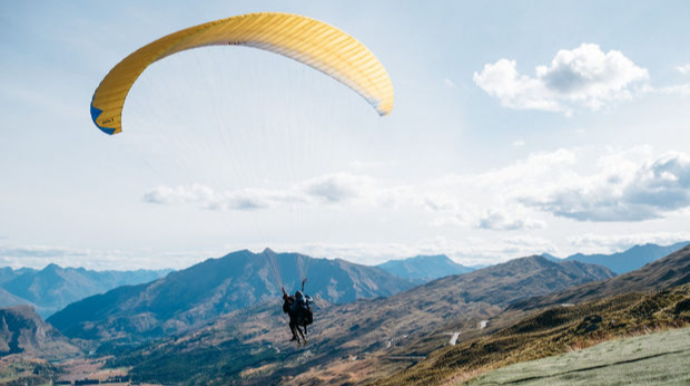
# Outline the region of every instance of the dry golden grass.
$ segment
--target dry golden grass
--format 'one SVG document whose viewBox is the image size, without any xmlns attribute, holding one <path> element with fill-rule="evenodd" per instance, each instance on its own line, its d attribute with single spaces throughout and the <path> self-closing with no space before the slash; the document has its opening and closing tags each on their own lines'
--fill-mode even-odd
<svg viewBox="0 0 690 386">
<path fill-rule="evenodd" d="M 690 324 L 690 285 L 684 285 L 673 289 L 652 294 L 627 294 L 571 307 L 557 307 L 540 312 L 514 325 L 491 335 L 466 341 L 457 346 L 438 350 L 416 366 L 372 383 L 377 386 L 394 385 L 427 385 L 458 384 L 472 379 L 485 372 L 511 364 L 560 354 L 589 347 L 613 338 L 647 334 L 655 331 L 686 326 Z"/>
</svg>

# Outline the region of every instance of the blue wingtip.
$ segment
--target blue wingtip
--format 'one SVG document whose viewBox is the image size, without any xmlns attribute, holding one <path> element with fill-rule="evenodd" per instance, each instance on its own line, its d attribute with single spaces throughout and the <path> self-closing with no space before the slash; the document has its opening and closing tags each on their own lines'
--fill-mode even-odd
<svg viewBox="0 0 690 386">
<path fill-rule="evenodd" d="M 113 128 L 109 128 L 100 126 L 97 122 L 97 118 L 101 115 L 102 112 L 103 111 L 93 106 L 93 100 L 90 106 L 90 111 L 92 118 L 92 120 L 97 127 L 103 132 L 109 135 L 113 135 L 115 131 L 115 129 Z"/>
</svg>

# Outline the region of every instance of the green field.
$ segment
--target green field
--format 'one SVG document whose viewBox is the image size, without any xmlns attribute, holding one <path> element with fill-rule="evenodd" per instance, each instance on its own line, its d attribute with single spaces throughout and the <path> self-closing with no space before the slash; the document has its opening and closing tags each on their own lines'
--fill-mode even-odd
<svg viewBox="0 0 690 386">
<path fill-rule="evenodd" d="M 562 355 L 511 365 L 489 373 L 470 383 L 471 386 L 494 385 L 548 386 L 637 385 L 643 386 L 662 385 L 690 385 L 690 327 L 637 337 L 610 341 L 579 351 L 575 351 Z"/>
</svg>

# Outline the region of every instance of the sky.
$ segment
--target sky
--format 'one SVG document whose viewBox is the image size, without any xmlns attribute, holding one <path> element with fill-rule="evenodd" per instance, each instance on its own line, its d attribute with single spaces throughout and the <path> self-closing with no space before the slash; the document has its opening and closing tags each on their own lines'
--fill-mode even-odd
<svg viewBox="0 0 690 386">
<path fill-rule="evenodd" d="M 444 254 L 465 265 L 494 263 L 532 254 L 610 253 L 648 242 L 667 244 L 690 239 L 690 62 L 689 2 L 615 1 L 433 1 L 261 1 L 243 2 L 123 1 L 19 2 L 1 1 L 0 6 L 0 256 L 0 266 L 40 268 L 50 263 L 96 269 L 181 268 L 240 249 L 290 251 L 369 264 L 421 254 Z M 151 65 L 134 84 L 124 108 L 122 133 L 113 137 L 102 134 L 92 123 L 88 108 L 95 88 L 112 67 L 136 49 L 177 30 L 236 15 L 260 11 L 295 13 L 330 23 L 364 43 L 386 67 L 395 88 L 395 105 L 391 114 L 382 118 L 356 93 L 322 73 L 279 55 L 245 47 L 212 47 L 182 52 Z"/>
</svg>

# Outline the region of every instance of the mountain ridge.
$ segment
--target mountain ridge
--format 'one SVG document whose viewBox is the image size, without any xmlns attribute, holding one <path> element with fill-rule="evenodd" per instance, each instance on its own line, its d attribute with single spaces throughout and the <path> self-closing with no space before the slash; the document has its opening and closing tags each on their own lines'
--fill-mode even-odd
<svg viewBox="0 0 690 386">
<path fill-rule="evenodd" d="M 642 268 L 644 265 L 665 257 L 689 245 L 690 241 L 684 241 L 665 246 L 649 243 L 636 245 L 624 251 L 611 254 L 589 254 L 577 253 L 561 259 L 549 254 L 543 254 L 543 256 L 551 260 L 558 261 L 578 261 L 593 264 L 599 264 L 607 267 L 617 274 L 622 274 Z"/>
<path fill-rule="evenodd" d="M 362 299 L 349 303 L 329 306 L 315 311 L 315 324 L 310 328 L 309 347 L 310 357 L 299 362 L 300 354 L 289 341 L 287 322 L 277 299 L 272 303 L 259 307 L 249 316 L 236 312 L 222 316 L 209 326 L 162 341 L 131 357 L 125 358 L 118 365 L 135 365 L 134 373 L 144 381 L 155 381 L 161 383 L 179 382 L 156 370 L 191 366 L 218 369 L 222 368 L 226 379 L 254 366 L 273 368 L 269 375 L 259 376 L 250 381 L 244 378 L 237 382 L 244 384 L 267 384 L 281 378 L 283 384 L 331 384 L 358 383 L 370 376 L 380 363 L 379 358 L 392 352 L 397 346 L 408 343 L 428 334 L 436 335 L 435 330 L 450 319 L 457 319 L 459 323 L 472 323 L 499 314 L 510 302 L 537 294 L 542 294 L 584 282 L 612 277 L 612 273 L 606 268 L 574 262 L 555 263 L 538 256 L 530 256 L 465 274 L 445 277 L 385 298 Z M 237 352 L 253 352 L 257 359 L 255 364 L 244 357 L 241 369 L 220 363 Z M 190 378 L 190 382 L 205 383 L 204 379 Z M 341 358 L 358 358 L 344 361 Z"/>
<path fill-rule="evenodd" d="M 0 357 L 15 354 L 26 354 L 45 359 L 67 358 L 79 354 L 79 349 L 73 345 L 52 326 L 44 322 L 42 318 L 36 313 L 32 307 L 25 305 L 14 306 L 16 307 L 0 308 Z"/>
<path fill-rule="evenodd" d="M 620 275 L 605 281 L 585 284 L 548 295 L 519 301 L 511 305 L 509 309 L 517 309 L 528 310 L 566 303 L 574 303 L 593 300 L 600 298 L 628 292 L 644 292 L 660 290 L 690 282 L 690 244 L 664 258 L 655 261 L 646 265 L 639 270 Z"/>
<path fill-rule="evenodd" d="M 0 307 L 6 307 L 21 304 L 32 305 L 42 317 L 46 317 L 73 302 L 95 294 L 102 293 L 122 285 L 135 284 L 155 280 L 167 274 L 170 270 L 103 271 L 94 271 L 83 268 L 63 268 L 56 264 L 52 263 L 40 270 L 23 268 L 16 270 L 7 267 L 0 269 Z"/>
<path fill-rule="evenodd" d="M 465 266 L 454 262 L 446 255 L 443 254 L 439 255 L 418 255 L 410 258 L 398 260 L 390 260 L 380 264 L 376 265 L 376 267 L 383 269 L 390 273 L 408 280 L 415 284 L 421 284 L 446 276 L 471 272 L 475 270 L 474 268 Z"/>
<path fill-rule="evenodd" d="M 142 337 L 159 337 L 185 330 L 206 322 L 226 313 L 251 306 L 272 299 L 280 299 L 282 285 L 289 291 L 298 289 L 304 276 L 308 276 L 307 291 L 310 295 L 335 303 L 349 302 L 361 298 L 388 296 L 411 287 L 410 283 L 377 268 L 351 263 L 341 259 L 333 260 L 312 258 L 298 253 L 277 253 L 267 249 L 257 254 L 245 250 L 233 252 L 219 258 L 211 258 L 184 270 L 173 272 L 166 277 L 155 282 L 136 286 L 122 287 L 73 303 L 47 320 L 67 336 L 88 339 L 117 339 L 129 336 Z M 276 280 L 276 274 L 280 274 L 280 280 Z"/>
</svg>

